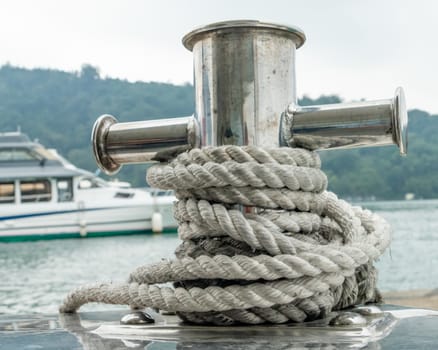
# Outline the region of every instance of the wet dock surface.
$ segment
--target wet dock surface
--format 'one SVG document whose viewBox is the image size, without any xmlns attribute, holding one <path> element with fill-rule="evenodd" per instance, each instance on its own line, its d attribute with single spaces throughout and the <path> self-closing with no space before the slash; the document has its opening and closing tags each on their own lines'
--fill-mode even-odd
<svg viewBox="0 0 438 350">
<path fill-rule="evenodd" d="M 317 348 L 356 349 L 435 349 L 438 341 L 438 312 L 402 308 L 397 306 L 383 305 L 384 313 L 367 317 L 367 325 L 337 326 L 329 326 L 327 319 L 305 324 L 294 324 L 274 326 L 270 325 L 229 327 L 182 325 L 175 316 L 165 316 L 151 312 L 157 322 L 153 325 L 130 326 L 120 325 L 120 319 L 130 311 L 125 309 L 101 312 L 89 312 L 74 314 L 33 315 L 29 316 L 17 315 L 0 315 L 0 349 L 149 349 L 269 349 L 312 349 Z"/>
</svg>

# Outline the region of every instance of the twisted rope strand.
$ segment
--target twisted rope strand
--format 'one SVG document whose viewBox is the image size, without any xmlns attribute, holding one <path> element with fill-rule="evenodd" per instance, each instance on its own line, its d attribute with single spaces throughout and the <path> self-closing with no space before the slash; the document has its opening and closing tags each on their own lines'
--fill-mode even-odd
<svg viewBox="0 0 438 350">
<path fill-rule="evenodd" d="M 326 292 L 330 287 L 338 286 L 343 283 L 344 277 L 338 274 L 327 274 L 318 280 L 306 277 L 299 278 L 292 282 L 288 280 L 280 280 L 263 283 L 255 283 L 251 285 L 234 285 L 223 287 L 212 286 L 205 288 L 180 288 L 160 287 L 153 285 L 133 283 L 127 284 L 98 284 L 81 288 L 80 298 L 76 290 L 67 296 L 60 310 L 62 312 L 72 312 L 85 303 L 92 302 L 101 302 L 109 304 L 127 304 L 139 307 L 150 307 L 168 310 L 194 312 L 221 311 L 237 309 L 246 309 L 254 307 L 268 307 L 278 304 L 286 304 L 296 299 L 306 298 L 318 293 Z"/>
<path fill-rule="evenodd" d="M 250 257 L 242 255 L 237 255 L 230 257 L 223 255 L 216 255 L 212 257 L 203 255 L 195 259 L 188 257 L 179 260 L 167 261 L 139 267 L 130 275 L 129 282 L 146 283 L 150 284 L 161 283 L 178 280 L 209 279 L 220 279 L 233 280 L 237 279 L 246 280 L 256 280 L 260 279 L 269 280 L 274 280 L 283 278 L 292 279 L 304 276 L 309 276 L 314 277 L 324 272 L 329 273 L 339 273 L 345 276 L 350 276 L 354 274 L 354 268 L 350 268 L 346 269 L 336 264 L 329 259 L 317 254 L 309 253 L 302 253 L 301 256 L 285 255 L 280 255 L 272 257 L 265 255 L 261 255 Z"/>
<path fill-rule="evenodd" d="M 233 161 L 228 161 L 220 164 L 212 162 L 208 162 L 202 165 L 196 164 L 182 165 L 184 164 L 178 164 L 174 166 L 168 165 L 157 165 L 155 171 L 148 177 L 148 181 L 155 183 L 159 182 L 167 188 L 177 190 L 196 188 L 223 187 L 228 185 L 234 187 L 242 187 L 249 186 L 257 188 L 269 187 L 270 188 L 287 188 L 294 191 L 320 192 L 326 189 L 327 183 L 327 179 L 325 175 L 321 170 L 313 168 L 306 168 L 290 165 L 282 165 L 274 163 L 270 164 L 259 164 L 254 162 L 244 163 L 237 163 Z"/>
<path fill-rule="evenodd" d="M 306 150 L 297 148 L 286 148 L 265 149 L 253 146 L 242 146 L 224 145 L 226 146 L 214 147 L 208 146 L 201 149 L 194 149 L 189 152 L 178 155 L 178 163 L 185 165 L 194 163 L 202 165 L 210 161 L 217 163 L 222 163 L 228 161 L 233 161 L 240 163 L 256 162 L 261 164 L 270 163 L 275 163 L 316 168 L 320 168 L 321 164 L 319 156 L 314 152 L 310 152 Z"/>
</svg>

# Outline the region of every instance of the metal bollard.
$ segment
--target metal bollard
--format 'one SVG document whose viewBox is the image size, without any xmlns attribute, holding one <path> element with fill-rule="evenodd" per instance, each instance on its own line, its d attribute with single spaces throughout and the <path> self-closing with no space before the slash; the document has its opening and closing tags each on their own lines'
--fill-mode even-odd
<svg viewBox="0 0 438 350">
<path fill-rule="evenodd" d="M 402 155 L 407 153 L 407 115 L 403 91 L 399 87 L 393 99 L 376 101 L 305 107 L 297 106 L 295 75 L 295 50 L 305 43 L 305 34 L 298 28 L 256 21 L 241 20 L 215 23 L 192 31 L 183 38 L 184 46 L 194 53 L 194 80 L 196 100 L 195 117 L 159 120 L 131 123 L 117 123 L 113 117 L 103 116 L 96 121 L 92 135 L 93 149 L 99 167 L 108 174 L 116 172 L 122 164 L 135 162 L 166 161 L 173 156 L 190 148 L 208 145 L 214 146 L 227 145 L 255 145 L 265 147 L 289 146 L 316 149 L 379 146 L 396 143 Z"/>
</svg>

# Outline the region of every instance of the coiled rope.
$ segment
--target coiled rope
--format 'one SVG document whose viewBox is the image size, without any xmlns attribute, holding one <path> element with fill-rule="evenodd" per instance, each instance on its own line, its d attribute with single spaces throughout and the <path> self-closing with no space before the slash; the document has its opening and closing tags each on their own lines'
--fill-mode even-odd
<svg viewBox="0 0 438 350">
<path fill-rule="evenodd" d="M 183 241 L 175 252 L 177 259 L 139 267 L 131 274 L 126 284 L 98 284 L 82 287 L 70 293 L 60 308 L 60 312 L 73 312 L 87 302 L 98 302 L 129 305 L 133 308 L 151 307 L 177 313 L 183 320 L 196 323 L 228 325 L 238 323 L 246 324 L 300 322 L 324 317 L 328 312 L 345 308 L 357 304 L 380 301 L 381 297 L 376 288 L 377 272 L 373 264 L 390 243 L 390 227 L 381 217 L 359 207 L 353 207 L 326 190 L 327 178 L 320 168 L 320 160 L 318 154 L 303 149 L 291 148 L 264 149 L 256 147 L 221 146 L 197 149 L 181 154 L 170 163 L 157 165 L 148 170 L 147 179 L 151 186 L 174 190 L 179 201 L 175 204 L 174 214 L 179 224 L 178 232 Z M 160 285 L 172 281 L 173 287 Z"/>
</svg>

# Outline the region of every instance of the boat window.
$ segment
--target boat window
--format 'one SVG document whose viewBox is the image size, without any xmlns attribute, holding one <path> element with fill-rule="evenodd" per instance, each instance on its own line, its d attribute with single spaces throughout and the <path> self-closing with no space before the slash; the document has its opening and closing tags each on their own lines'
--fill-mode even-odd
<svg viewBox="0 0 438 350">
<path fill-rule="evenodd" d="M 0 204 L 14 203 L 15 201 L 15 186 L 14 182 L 3 182 L 1 183 L 0 184 Z"/>
<path fill-rule="evenodd" d="M 153 192 L 153 196 L 159 197 L 166 196 L 171 196 L 173 195 L 173 191 L 171 190 L 154 190 Z"/>
<path fill-rule="evenodd" d="M 73 193 L 72 180 L 73 179 L 70 178 L 66 179 L 57 179 L 58 202 L 68 202 L 73 200 Z"/>
<path fill-rule="evenodd" d="M 60 158 L 61 158 L 57 153 L 57 151 L 55 150 L 50 150 L 46 149 L 43 147 L 38 146 L 33 149 L 33 152 L 36 154 L 35 157 L 42 159 L 52 160 L 56 160 Z"/>
<path fill-rule="evenodd" d="M 93 178 L 89 177 L 91 178 L 83 178 L 79 181 L 78 188 L 81 189 L 99 188 L 102 187 L 108 187 L 107 183 L 104 181 L 98 178 Z"/>
<path fill-rule="evenodd" d="M 0 162 L 13 161 L 25 161 L 34 160 L 38 159 L 30 150 L 21 148 L 6 148 L 0 150 Z"/>
<path fill-rule="evenodd" d="M 25 203 L 32 202 L 46 202 L 51 200 L 52 196 L 51 192 L 51 188 L 49 180 L 36 180 L 34 181 L 21 181 L 20 185 L 21 197 L 21 202 Z"/>
<path fill-rule="evenodd" d="M 130 198 L 134 197 L 135 193 L 131 192 L 115 192 L 117 193 L 113 196 L 116 198 Z"/>
</svg>

